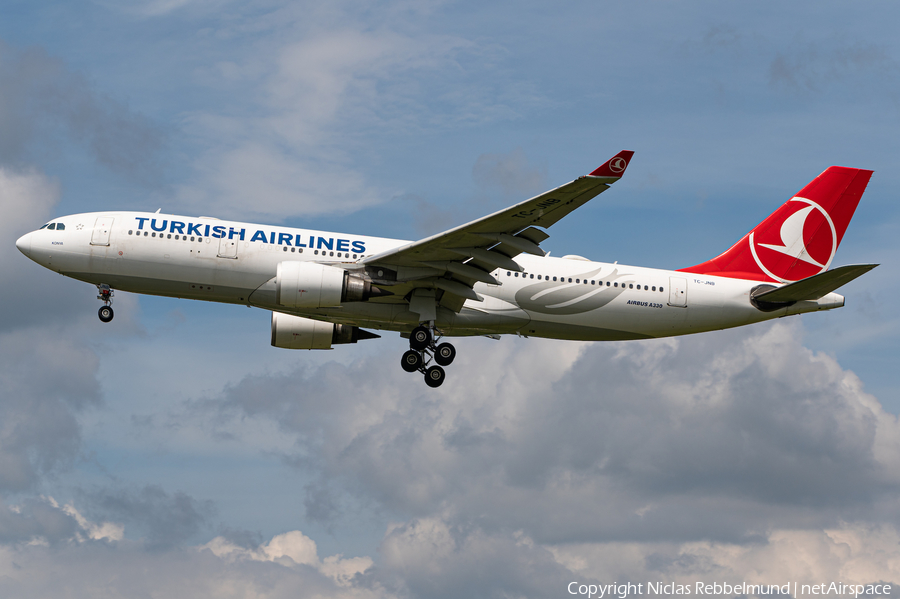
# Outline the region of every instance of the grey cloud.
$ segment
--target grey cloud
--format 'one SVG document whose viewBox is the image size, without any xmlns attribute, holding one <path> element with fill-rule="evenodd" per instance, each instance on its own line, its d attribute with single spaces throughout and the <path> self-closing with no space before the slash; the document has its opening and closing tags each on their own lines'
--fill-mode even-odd
<svg viewBox="0 0 900 599">
<path fill-rule="evenodd" d="M 148 485 L 139 490 L 119 489 L 102 489 L 87 493 L 86 497 L 88 504 L 87 513 L 101 515 L 106 519 L 124 522 L 131 525 L 146 541 L 148 548 L 155 550 L 167 549 L 183 543 L 210 526 L 215 510 L 212 501 L 199 501 L 184 492 L 179 491 L 169 494 L 159 485 Z"/>
<path fill-rule="evenodd" d="M 472 171 L 473 181 L 486 191 L 493 191 L 498 190 L 505 196 L 523 196 L 521 200 L 546 190 L 546 169 L 530 164 L 522 149 L 517 148 L 507 153 L 491 153 L 481 154 L 477 159 Z"/>
<path fill-rule="evenodd" d="M 771 86 L 803 91 L 821 91 L 829 86 L 835 81 L 845 79 L 861 71 L 878 70 L 896 70 L 896 64 L 886 51 L 880 46 L 860 44 L 838 46 L 831 48 L 811 44 L 803 49 L 778 52 L 769 67 L 769 82 Z"/>
<path fill-rule="evenodd" d="M 177 548 L 164 551 L 148 551 L 143 544 L 125 541 L 112 543 L 102 542 L 73 543 L 53 548 L 30 546 L 0 556 L 0 597 L 57 597 L 63 595 L 72 599 L 92 599 L 99 597 L 118 599 L 158 596 L 173 599 L 194 599 L 198 597 L 258 597 L 268 599 L 295 599 L 299 597 L 328 597 L 336 599 L 374 599 L 391 596 L 378 590 L 344 586 L 308 566 L 292 566 L 270 561 L 230 560 L 218 557 L 208 550 L 197 548 Z"/>
<path fill-rule="evenodd" d="M 0 439 L 0 491 L 21 491 L 35 488 L 40 475 L 67 468 L 78 455 L 81 445 L 80 426 L 75 416 L 86 408 L 100 404 L 100 389 L 97 381 L 98 359 L 94 353 L 72 341 L 65 335 L 44 329 L 24 329 L 16 332 L 0 335 Z"/>
<path fill-rule="evenodd" d="M 61 134 L 76 143 L 85 143 L 97 161 L 109 169 L 134 181 L 153 186 L 157 185 L 160 175 L 160 153 L 164 140 L 163 132 L 146 118 L 132 111 L 127 105 L 96 92 L 85 78 L 67 70 L 62 61 L 49 56 L 41 49 L 18 50 L 0 42 L 0 133 L 0 162 L 15 164 L 28 162 L 33 152 L 45 152 L 58 145 L 58 138 Z"/>
<path fill-rule="evenodd" d="M 75 518 L 47 500 L 34 498 L 29 498 L 14 506 L 7 505 L 0 501 L 0 543 L 5 544 L 27 543 L 38 539 L 52 543 L 69 540 L 74 536 L 78 527 Z"/>
<path fill-rule="evenodd" d="M 369 357 L 347 366 L 331 363 L 313 373 L 302 370 L 288 375 L 249 378 L 228 389 L 221 401 L 195 406 L 223 417 L 269 417 L 297 438 L 296 464 L 364 501 L 374 501 L 392 513 L 426 518 L 446 508 L 451 522 L 464 523 L 474 518 L 488 530 L 523 530 L 538 541 L 556 543 L 605 539 L 684 540 L 707 538 L 746 540 L 773 526 L 822 527 L 844 518 L 900 518 L 896 499 L 900 437 L 897 422 L 863 391 L 859 380 L 828 357 L 812 353 L 798 342 L 799 327 L 781 324 L 654 342 L 581 345 L 542 341 L 463 347 L 446 385 L 436 392 L 423 389 L 420 379 L 398 373 L 393 357 Z"/>
<path fill-rule="evenodd" d="M 398 199 L 403 202 L 409 207 L 413 217 L 414 230 L 422 237 L 438 233 L 449 228 L 460 219 L 459 212 L 452 207 L 444 208 L 436 205 L 419 194 L 405 194 Z"/>
</svg>

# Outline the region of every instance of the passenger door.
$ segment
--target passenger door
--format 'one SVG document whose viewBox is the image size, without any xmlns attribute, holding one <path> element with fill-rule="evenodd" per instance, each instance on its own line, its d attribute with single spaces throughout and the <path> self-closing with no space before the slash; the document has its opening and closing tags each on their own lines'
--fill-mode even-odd
<svg viewBox="0 0 900 599">
<path fill-rule="evenodd" d="M 114 218 L 112 217 L 98 217 L 95 222 L 94 228 L 92 234 L 90 245 L 110 246 L 110 234 Z"/>
<path fill-rule="evenodd" d="M 218 257 L 233 259 L 237 259 L 238 240 L 234 239 L 229 239 L 226 237 L 222 237 L 219 242 Z"/>
<path fill-rule="evenodd" d="M 686 293 L 687 283 L 686 279 L 678 277 L 670 277 L 669 290 L 669 296 L 668 305 L 676 307 L 686 307 L 687 298 Z"/>
</svg>

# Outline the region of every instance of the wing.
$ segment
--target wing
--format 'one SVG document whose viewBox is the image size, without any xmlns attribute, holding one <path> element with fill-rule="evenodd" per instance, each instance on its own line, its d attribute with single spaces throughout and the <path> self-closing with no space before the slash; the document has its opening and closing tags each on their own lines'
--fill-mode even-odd
<svg viewBox="0 0 900 599">
<path fill-rule="evenodd" d="M 538 245 L 550 235 L 535 227 L 549 227 L 605 190 L 622 176 L 633 155 L 632 151 L 623 150 L 596 170 L 569 183 L 503 210 L 430 237 L 363 259 L 362 263 L 378 285 L 401 286 L 392 289 L 400 299 L 409 295 L 402 287 L 434 289 L 441 305 L 458 313 L 466 299 L 483 300 L 472 288 L 477 281 L 492 284 L 499 284 L 490 273 L 498 268 L 523 271 L 513 258 L 523 252 L 541 256 L 546 254 Z"/>
</svg>

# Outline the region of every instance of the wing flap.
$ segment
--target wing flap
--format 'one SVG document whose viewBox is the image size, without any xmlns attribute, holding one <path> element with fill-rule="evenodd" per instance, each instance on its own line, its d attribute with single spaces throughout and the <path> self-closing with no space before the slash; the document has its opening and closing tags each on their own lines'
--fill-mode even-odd
<svg viewBox="0 0 900 599">
<path fill-rule="evenodd" d="M 878 266 L 877 264 L 863 264 L 861 265 L 849 265 L 836 268 L 778 288 L 762 292 L 753 296 L 754 300 L 770 303 L 791 303 L 809 300 L 817 300 Z"/>
</svg>

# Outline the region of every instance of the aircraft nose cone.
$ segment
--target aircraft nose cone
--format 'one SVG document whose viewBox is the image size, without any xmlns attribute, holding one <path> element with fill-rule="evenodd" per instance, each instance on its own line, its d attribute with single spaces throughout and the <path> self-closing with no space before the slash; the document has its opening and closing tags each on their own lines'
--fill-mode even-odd
<svg viewBox="0 0 900 599">
<path fill-rule="evenodd" d="M 16 242 L 16 247 L 26 256 L 30 257 L 31 248 L 32 240 L 32 234 L 28 233 L 19 238 Z"/>
</svg>

